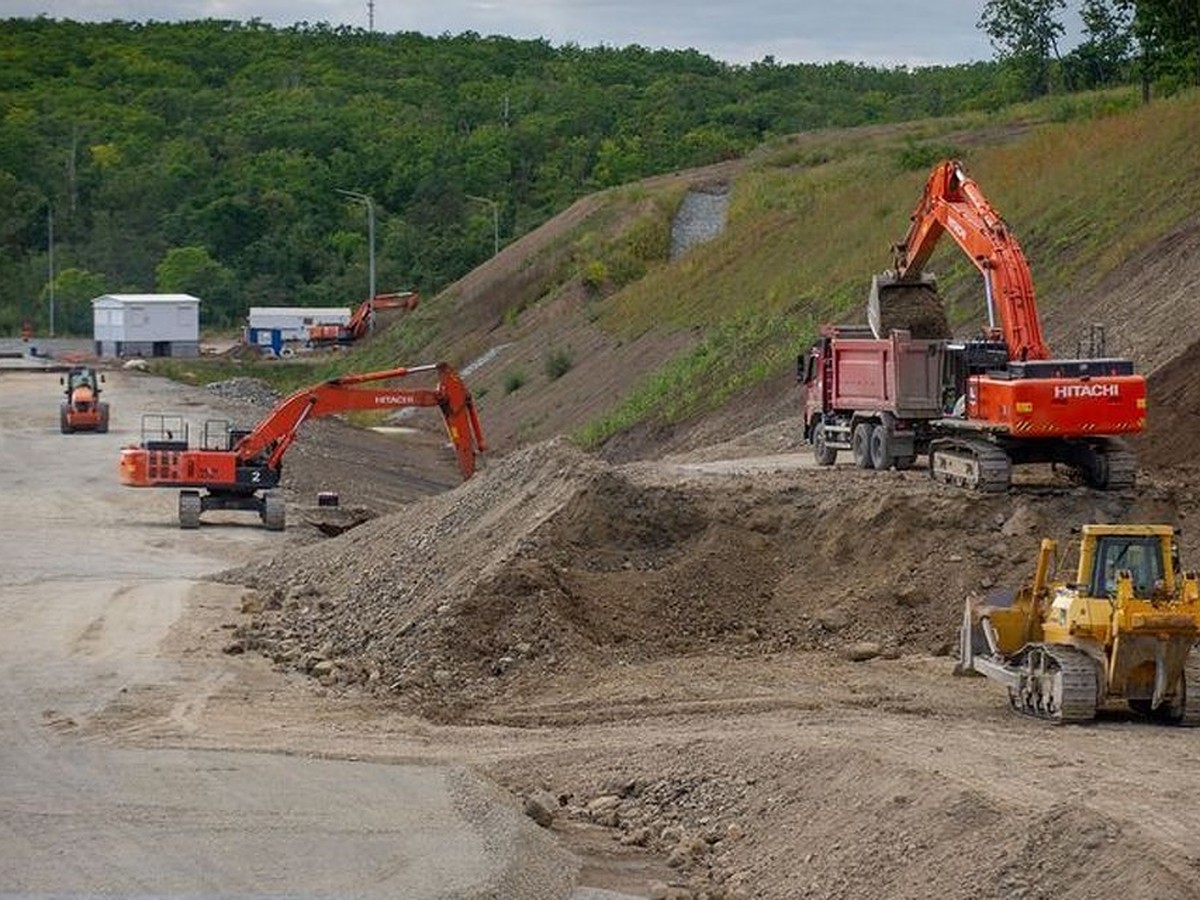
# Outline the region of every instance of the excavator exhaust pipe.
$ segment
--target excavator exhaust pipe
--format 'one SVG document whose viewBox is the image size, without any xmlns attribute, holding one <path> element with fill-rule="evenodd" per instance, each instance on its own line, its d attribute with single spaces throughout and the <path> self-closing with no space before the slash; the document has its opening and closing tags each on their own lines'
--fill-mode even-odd
<svg viewBox="0 0 1200 900">
<path fill-rule="evenodd" d="M 877 339 L 887 338 L 895 330 L 907 330 L 915 339 L 950 339 L 951 332 L 943 304 L 937 289 L 935 275 L 923 273 L 919 279 L 900 281 L 890 269 L 873 277 L 867 304 L 867 318 L 872 332 Z"/>
</svg>

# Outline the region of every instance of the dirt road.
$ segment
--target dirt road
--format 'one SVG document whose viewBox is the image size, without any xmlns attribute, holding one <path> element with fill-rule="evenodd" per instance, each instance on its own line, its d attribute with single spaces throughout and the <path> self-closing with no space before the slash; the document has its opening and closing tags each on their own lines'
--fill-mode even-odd
<svg viewBox="0 0 1200 900">
<path fill-rule="evenodd" d="M 0 693 L 6 718 L 0 835 L 22 865 L 0 870 L 3 888 L 77 893 L 101 883 L 118 890 L 270 890 L 281 893 L 427 896 L 412 878 L 429 846 L 482 846 L 482 868 L 453 870 L 479 886 L 499 855 L 527 861 L 526 882 L 496 896 L 536 897 L 537 878 L 559 879 L 554 889 L 679 898 L 1087 898 L 1116 893 L 1133 900 L 1200 896 L 1200 734 L 1111 715 L 1088 727 L 1054 728 L 1011 716 L 996 685 L 953 678 L 947 654 L 964 593 L 1029 570 L 1039 536 L 1088 520 L 1185 520 L 1198 514 L 1192 487 L 1147 475 L 1136 492 L 1114 497 L 1055 485 L 986 499 L 932 486 L 920 471 L 882 475 L 842 465 L 828 471 L 748 445 L 614 468 L 553 442 L 494 460 L 461 489 L 411 502 L 336 538 L 323 539 L 292 518 L 284 536 L 237 524 L 178 532 L 171 493 L 121 490 L 87 460 L 103 441 L 109 460 L 128 435 L 58 437 L 39 388 L 3 383 L 4 546 L 17 548 L 0 590 L 5 618 Z M 298 504 L 316 477 L 350 473 L 361 497 L 394 487 L 385 466 L 354 466 L 361 435 L 329 431 L 297 445 L 290 500 Z M 199 581 L 215 568 L 253 561 L 223 579 L 257 581 L 254 590 Z M 548 830 L 520 820 L 525 801 L 544 801 Z M 870 638 L 885 652 L 852 663 L 846 649 Z M 61 550 L 60 530 L 92 541 L 74 556 Z M 414 795 L 430 798 L 418 822 L 405 818 Z M 63 847 L 80 847 L 79 864 L 62 869 Z M 64 495 L 74 468 L 88 490 Z M 146 845 L 166 850 L 148 862 Z"/>
<path fill-rule="evenodd" d="M 266 670 L 260 660 L 224 655 L 222 638 L 239 608 L 239 589 L 204 583 L 203 577 L 285 539 L 244 521 L 183 533 L 176 527 L 174 491 L 132 491 L 116 483 L 118 447 L 135 440 L 139 412 L 185 409 L 199 421 L 209 412 L 203 395 L 142 377 L 110 372 L 106 396 L 114 409 L 110 434 L 60 435 L 57 427 L 58 375 L 5 372 L 0 374 L 0 535 L 4 558 L 0 589 L 0 843 L 0 891 L 6 896 L 257 895 L 458 898 L 504 896 L 566 897 L 577 865 L 476 775 L 459 766 L 366 762 L 345 754 L 330 759 L 286 738 L 289 721 L 274 722 L 272 703 L 305 690 Z M 225 691 L 239 698 L 238 725 L 273 752 L 241 752 L 214 727 L 208 704 Z"/>
</svg>

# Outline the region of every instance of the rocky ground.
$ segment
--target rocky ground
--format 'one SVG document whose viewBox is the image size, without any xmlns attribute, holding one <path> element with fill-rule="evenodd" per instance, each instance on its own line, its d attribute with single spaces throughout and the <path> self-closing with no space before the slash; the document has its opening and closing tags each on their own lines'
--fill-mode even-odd
<svg viewBox="0 0 1200 900">
<path fill-rule="evenodd" d="M 1023 471 L 1009 494 L 980 496 L 933 484 L 922 469 L 882 474 L 852 468 L 816 469 L 789 419 L 746 431 L 735 442 L 700 444 L 654 460 L 614 463 L 581 453 L 561 438 L 527 446 L 489 461 L 471 481 L 454 488 L 453 468 L 436 432 L 396 453 L 390 439 L 328 421 L 302 438 L 287 458 L 291 527 L 282 552 L 221 576 L 249 587 L 239 619 L 226 628 L 225 652 L 266 658 L 281 675 L 305 677 L 315 698 L 346 709 L 345 735 L 400 717 L 421 735 L 424 753 L 455 758 L 497 780 L 526 811 L 583 856 L 592 884 L 652 897 L 1089 897 L 1116 888 L 1133 897 L 1189 897 L 1200 891 L 1200 822 L 1175 798 L 1200 776 L 1200 750 L 1191 734 L 1115 716 L 1091 728 L 1055 729 L 1012 717 L 993 684 L 952 678 L 955 633 L 966 596 L 1008 591 L 1030 574 L 1039 541 L 1088 521 L 1165 521 L 1183 525 L 1185 558 L 1197 558 L 1187 526 L 1199 500 L 1189 469 L 1147 469 L 1135 490 L 1111 495 L 1074 486 L 1048 467 Z M 333 482 L 369 520 L 329 538 L 294 511 Z M 425 479 L 415 483 L 382 462 L 388 457 Z M 267 402 L 241 385 L 230 403 Z"/>
</svg>

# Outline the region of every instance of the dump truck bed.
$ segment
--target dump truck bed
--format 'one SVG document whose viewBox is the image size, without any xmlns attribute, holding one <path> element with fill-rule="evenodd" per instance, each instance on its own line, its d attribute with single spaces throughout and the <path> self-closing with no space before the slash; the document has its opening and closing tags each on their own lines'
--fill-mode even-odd
<svg viewBox="0 0 1200 900">
<path fill-rule="evenodd" d="M 878 339 L 860 329 L 834 329 L 829 345 L 831 371 L 830 404 L 831 408 L 875 412 L 890 412 L 903 419 L 941 417 L 942 409 L 943 368 L 945 353 L 944 341 L 912 338 L 906 331 L 895 331 L 888 338 Z"/>
</svg>

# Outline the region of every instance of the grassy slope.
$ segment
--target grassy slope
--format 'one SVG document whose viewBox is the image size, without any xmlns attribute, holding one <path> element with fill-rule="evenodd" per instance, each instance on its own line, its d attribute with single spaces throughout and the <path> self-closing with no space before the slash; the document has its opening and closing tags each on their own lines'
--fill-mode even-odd
<svg viewBox="0 0 1200 900">
<path fill-rule="evenodd" d="M 320 368 L 281 368 L 281 380 L 293 386 L 342 368 L 358 371 L 445 358 L 462 367 L 501 346 L 504 356 L 472 373 L 471 381 L 487 420 L 504 422 L 497 449 L 567 431 L 593 446 L 623 431 L 696 420 L 763 382 L 783 383 L 796 355 L 822 321 L 860 322 L 870 276 L 890 265 L 890 244 L 902 237 L 929 170 L 941 157 L 957 156 L 1013 229 L 1030 261 L 1043 312 L 1077 302 L 1106 275 L 1200 210 L 1200 97 L 1193 93 L 1143 107 L 1131 93 L 1058 98 L 998 114 L 794 136 L 718 172 L 683 173 L 588 197 L 356 351 Z M 732 185 L 730 220 L 724 236 L 667 263 L 670 218 L 688 187 L 716 179 Z M 947 238 L 928 267 L 937 273 L 954 322 L 966 333 L 985 321 L 978 274 Z M 552 375 L 539 372 L 541 359 L 585 353 L 602 361 Z"/>
<path fill-rule="evenodd" d="M 686 259 L 662 269 L 614 297 L 604 321 L 608 327 L 631 334 L 666 323 L 677 328 L 703 322 L 709 339 L 698 353 L 670 362 L 611 418 L 611 424 L 622 427 L 645 415 L 688 416 L 703 410 L 707 402 L 721 403 L 748 373 L 764 378 L 785 369 L 821 321 L 863 321 L 862 307 L 871 274 L 890 265 L 889 244 L 902 237 L 932 162 L 944 155 L 957 155 L 1013 229 L 1030 261 L 1043 310 L 1076 301 L 1107 274 L 1200 209 L 1200 96 L 1194 94 L 1142 108 L 1121 95 L 1066 99 L 1010 111 L 997 120 L 929 122 L 908 129 L 845 137 L 808 150 L 799 142 L 766 151 L 736 183 L 733 217 L 725 237 Z M 947 237 L 929 266 L 941 276 L 943 293 L 959 326 L 969 331 L 983 322 L 982 290 L 977 273 Z M 696 403 L 680 408 L 679 392 L 683 386 Z M 604 436 L 611 428 L 603 421 L 588 434 Z"/>
</svg>

